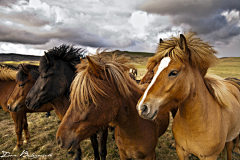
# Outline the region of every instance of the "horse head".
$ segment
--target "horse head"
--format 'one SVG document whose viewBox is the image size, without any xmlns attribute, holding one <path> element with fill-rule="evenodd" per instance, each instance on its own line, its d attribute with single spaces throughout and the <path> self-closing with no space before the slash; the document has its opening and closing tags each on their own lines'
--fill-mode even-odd
<svg viewBox="0 0 240 160">
<path fill-rule="evenodd" d="M 217 59 L 215 56 L 216 51 L 212 49 L 212 47 L 207 44 L 200 39 L 194 36 L 196 34 L 191 32 L 187 34 L 186 33 L 187 39 L 182 34 L 178 37 L 173 37 L 166 41 L 162 41 L 158 48 L 158 52 L 155 56 L 151 58 L 154 63 L 158 65 L 153 69 L 154 75 L 148 87 L 145 91 L 143 95 L 139 100 L 137 106 L 137 110 L 139 111 L 139 115 L 147 119 L 155 119 L 159 109 L 168 106 L 172 106 L 166 104 L 173 103 L 173 106 L 177 106 L 177 104 L 185 100 L 190 93 L 193 89 L 195 84 L 194 80 L 196 75 L 194 73 L 196 70 L 203 78 L 206 73 L 211 63 L 213 63 Z M 201 44 L 202 48 L 199 47 Z"/>
<path fill-rule="evenodd" d="M 30 89 L 31 89 L 39 75 L 38 68 L 38 66 L 30 65 L 26 65 L 20 64 L 19 69 L 16 76 L 16 81 L 17 83 L 13 91 L 8 100 L 7 105 L 8 109 L 11 111 L 18 111 L 24 107 L 25 107 L 25 100 L 28 93 Z"/>
<path fill-rule="evenodd" d="M 38 109 L 44 104 L 49 102 L 62 95 L 66 95 L 68 98 L 69 94 L 69 91 L 70 85 L 75 74 L 75 65 L 80 62 L 79 51 L 82 52 L 82 51 L 83 50 L 74 48 L 70 46 L 63 45 L 58 48 L 56 47 L 46 53 L 45 54 L 40 60 L 40 65 L 39 67 L 40 75 L 39 77 L 32 88 L 29 92 L 26 98 L 25 102 L 28 108 L 33 109 Z"/>
</svg>

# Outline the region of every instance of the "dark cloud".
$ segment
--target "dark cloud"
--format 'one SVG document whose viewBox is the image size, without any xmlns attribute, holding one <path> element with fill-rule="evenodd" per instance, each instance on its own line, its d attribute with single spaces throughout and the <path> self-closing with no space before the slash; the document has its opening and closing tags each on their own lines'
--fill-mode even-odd
<svg viewBox="0 0 240 160">
<path fill-rule="evenodd" d="M 229 12 L 234 10 L 235 12 L 240 11 L 240 0 L 206 0 L 202 1 L 184 0 L 170 0 L 166 1 L 160 0 L 147 0 L 139 6 L 140 9 L 145 11 L 149 13 L 153 13 L 162 15 L 166 15 L 170 18 L 170 22 L 171 22 L 173 26 L 180 26 L 184 30 L 191 30 L 196 32 L 201 35 L 208 37 L 208 40 L 213 42 L 216 41 L 221 41 L 225 43 L 229 43 L 233 37 L 240 34 L 239 18 L 235 21 L 232 20 L 231 22 L 227 21 L 226 17 L 221 13 L 225 12 Z"/>
<path fill-rule="evenodd" d="M 228 24 L 226 20 L 225 16 L 219 15 L 211 15 L 207 18 L 192 18 L 192 16 L 191 15 L 181 16 L 178 15 L 171 17 L 171 21 L 173 25 L 178 26 L 182 24 L 186 24 L 189 25 L 189 28 L 187 28 L 198 32 L 198 34 L 208 34 L 214 31 L 216 31 L 222 28 Z"/>
<path fill-rule="evenodd" d="M 52 19 L 50 19 L 45 16 L 44 16 L 38 12 L 37 13 L 34 9 L 30 9 L 32 10 L 28 10 L 19 12 L 14 11 L 10 13 L 7 14 L 0 12 L 0 16 L 2 20 L 6 20 L 21 24 L 25 25 L 26 26 L 31 26 L 40 27 L 51 23 Z"/>
<path fill-rule="evenodd" d="M 26 44 L 42 44 L 48 42 L 48 38 L 43 36 L 32 33 L 27 31 L 12 27 L 8 27 L 4 25 L 0 25 L 1 30 L 0 31 L 0 41 L 3 42 L 19 43 Z"/>
<path fill-rule="evenodd" d="M 236 10 L 240 10 L 240 1 L 238 0 L 206 0 L 202 1 L 188 0 L 167 0 L 169 1 L 161 0 L 146 0 L 144 3 L 139 6 L 139 9 L 143 10 L 149 13 L 155 13 L 163 15 L 168 15 L 172 16 L 177 15 L 182 15 L 182 16 L 186 15 L 190 15 L 195 18 L 202 17 L 207 17 L 212 14 L 216 14 L 226 10 L 231 10 L 235 9 Z"/>
</svg>

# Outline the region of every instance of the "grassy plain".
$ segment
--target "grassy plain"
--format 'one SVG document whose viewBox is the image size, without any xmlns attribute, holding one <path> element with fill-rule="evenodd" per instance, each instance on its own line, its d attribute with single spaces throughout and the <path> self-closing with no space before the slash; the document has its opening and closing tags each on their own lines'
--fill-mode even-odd
<svg viewBox="0 0 240 160">
<path fill-rule="evenodd" d="M 58 128 L 60 122 L 54 111 L 51 112 L 51 116 L 49 118 L 45 118 L 45 113 L 37 113 L 27 114 L 30 135 L 31 137 L 29 144 L 23 145 L 22 150 L 14 152 L 12 151 L 16 144 L 16 135 L 14 129 L 14 124 L 9 114 L 0 109 L 0 158 L 1 160 L 2 151 L 10 152 L 11 155 L 16 155 L 19 157 L 11 159 L 20 159 L 19 156 L 23 151 L 28 151 L 29 155 L 35 154 L 36 155 L 47 155 L 51 154 L 51 157 L 45 158 L 41 157 L 37 159 L 50 159 L 59 160 L 74 159 L 71 157 L 67 157 L 67 151 L 60 149 L 57 145 L 55 138 L 56 132 Z M 235 77 L 240 79 L 240 75 L 239 71 L 240 67 L 240 58 L 223 58 L 219 60 L 219 64 L 209 69 L 209 74 L 216 74 L 225 78 L 228 77 Z M 164 135 L 159 138 L 158 143 L 156 149 L 157 160 L 171 160 L 178 159 L 177 156 L 176 151 L 172 149 L 169 149 L 169 147 L 174 141 L 171 129 L 172 120 L 167 130 Z M 145 65 L 149 57 L 153 56 L 153 54 L 139 53 L 126 52 L 124 55 L 130 58 L 131 62 L 135 65 L 138 70 L 138 75 L 142 74 L 143 75 L 146 73 Z M 109 132 L 107 147 L 108 151 L 107 158 L 109 160 L 119 160 L 118 150 L 115 141 L 111 140 L 112 132 Z M 94 159 L 90 139 L 87 139 L 81 142 L 81 146 L 83 154 L 82 158 L 85 160 L 90 160 Z M 240 156 L 233 154 L 233 160 L 239 160 Z M 20 62 L 7 62 L 8 64 L 12 64 L 16 65 Z M 198 158 L 191 156 L 189 160 L 197 160 Z M 222 160 L 226 158 L 226 153 L 223 157 L 224 158 L 218 158 Z M 38 62 L 29 62 L 33 64 L 38 64 Z M 140 79 L 142 76 L 138 76 L 137 79 Z M 28 159 L 26 158 L 20 158 L 23 159 Z"/>
</svg>

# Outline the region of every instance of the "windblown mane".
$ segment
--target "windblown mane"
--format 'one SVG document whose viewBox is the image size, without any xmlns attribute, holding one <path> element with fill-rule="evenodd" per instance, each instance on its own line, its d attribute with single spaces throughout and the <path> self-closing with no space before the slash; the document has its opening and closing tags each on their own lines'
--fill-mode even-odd
<svg viewBox="0 0 240 160">
<path fill-rule="evenodd" d="M 217 101 L 220 105 L 221 106 L 227 109 L 231 109 L 232 104 L 231 104 L 233 93 L 224 83 L 229 83 L 233 85 L 239 89 L 240 91 L 240 87 L 236 83 L 234 84 L 229 80 L 225 80 L 222 78 L 218 76 L 214 75 L 206 75 L 204 78 L 204 80 L 205 84 L 209 91 Z"/>
<path fill-rule="evenodd" d="M 75 48 L 74 46 L 70 45 L 62 44 L 64 45 L 58 46 L 60 47 L 55 47 L 52 49 L 48 50 L 48 52 L 44 53 L 56 60 L 61 60 L 67 62 L 70 66 L 71 67 L 75 70 L 75 66 L 79 63 L 80 63 L 80 57 L 84 57 L 82 56 L 87 52 L 84 49 L 80 48 Z M 42 56 L 40 60 L 40 62 L 39 71 L 41 72 L 47 69 L 49 66 L 45 57 L 46 56 Z"/>
<path fill-rule="evenodd" d="M 39 76 L 39 67 L 35 65 L 31 65 L 27 64 L 28 65 L 23 64 L 29 71 L 29 72 L 31 76 L 34 80 L 38 80 L 37 79 Z M 28 74 L 21 68 L 23 67 L 20 67 L 17 73 L 16 78 L 17 81 L 24 81 L 28 78 Z"/>
<path fill-rule="evenodd" d="M 149 69 L 151 69 L 162 60 L 162 58 L 168 56 L 174 61 L 179 61 L 191 64 L 192 66 L 196 66 L 199 70 L 203 77 L 206 73 L 208 68 L 217 62 L 218 58 L 216 57 L 217 51 L 213 49 L 214 48 L 208 44 L 210 43 L 204 41 L 195 35 L 197 34 L 193 32 L 189 32 L 185 34 L 184 35 L 186 39 L 188 50 L 190 54 L 189 56 L 183 52 L 180 46 L 181 44 L 180 40 L 180 36 L 176 37 L 172 37 L 166 40 L 159 44 L 156 53 L 156 55 L 152 57 L 148 60 L 147 67 Z"/>
<path fill-rule="evenodd" d="M 98 103 L 101 102 L 102 97 L 111 97 L 112 95 L 117 93 L 124 98 L 128 98 L 132 96 L 132 93 L 130 89 L 134 83 L 137 85 L 129 76 L 129 71 L 130 67 L 127 63 L 128 59 L 122 56 L 117 58 L 115 55 L 111 58 L 102 57 L 100 53 L 96 55 L 91 57 L 94 63 L 101 67 L 107 80 L 107 82 L 96 77 L 93 73 L 92 69 L 89 65 L 88 61 L 85 61 L 77 65 L 77 74 L 71 85 L 71 91 L 70 98 L 71 102 L 78 106 L 81 106 L 81 109 L 85 109 L 89 106 L 89 102 L 93 102 L 97 106 Z"/>
<path fill-rule="evenodd" d="M 9 65 L 1 65 L 0 63 L 0 80 L 6 81 L 15 80 L 16 80 L 17 68 L 13 66 Z"/>
</svg>

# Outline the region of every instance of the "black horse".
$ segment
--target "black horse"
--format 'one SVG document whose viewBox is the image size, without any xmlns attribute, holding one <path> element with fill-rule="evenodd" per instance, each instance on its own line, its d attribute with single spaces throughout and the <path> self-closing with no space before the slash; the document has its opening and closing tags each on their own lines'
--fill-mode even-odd
<svg viewBox="0 0 240 160">
<path fill-rule="evenodd" d="M 26 98 L 25 102 L 28 108 L 33 109 L 39 109 L 44 103 L 52 102 L 57 108 L 59 103 L 64 105 L 65 108 L 58 108 L 61 113 L 64 109 L 64 115 L 69 105 L 69 101 L 65 102 L 63 97 L 69 97 L 71 83 L 74 78 L 75 72 L 76 71 L 75 66 L 81 62 L 80 57 L 84 57 L 83 55 L 87 52 L 83 49 L 63 44 L 62 46 L 56 47 L 45 52 L 45 55 L 41 57 L 39 67 L 40 75 L 34 85 L 29 92 Z M 107 138 L 108 132 L 108 128 L 106 127 L 98 131 L 99 135 L 100 149 L 100 153 L 101 159 L 106 159 L 107 152 L 106 145 Z M 96 160 L 100 159 L 98 149 L 98 144 L 97 137 L 96 133 L 90 137 L 94 151 L 94 155 Z M 79 146 L 77 157 L 76 155 L 75 159 L 81 159 L 81 150 Z"/>
</svg>

